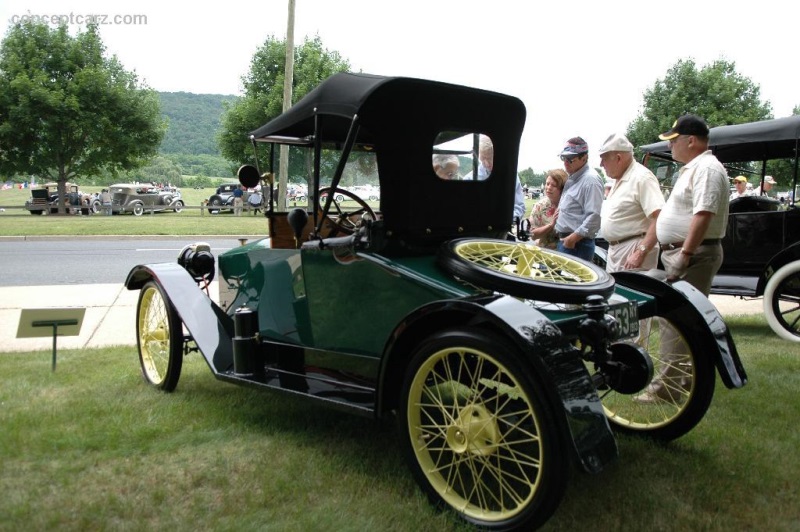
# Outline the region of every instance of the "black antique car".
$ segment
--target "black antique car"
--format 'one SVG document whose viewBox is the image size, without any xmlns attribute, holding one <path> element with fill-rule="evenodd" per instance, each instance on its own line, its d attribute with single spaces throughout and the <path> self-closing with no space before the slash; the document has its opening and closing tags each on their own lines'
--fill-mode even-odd
<svg viewBox="0 0 800 532">
<path fill-rule="evenodd" d="M 764 313 L 771 328 L 781 337 L 794 342 L 800 342 L 800 210 L 796 197 L 798 169 L 797 155 L 800 151 L 800 115 L 783 118 L 711 128 L 709 136 L 709 148 L 728 170 L 729 176 L 744 175 L 763 185 L 766 175 L 779 175 L 784 183 L 792 183 L 782 202 L 775 196 L 750 196 L 731 200 L 726 235 L 722 242 L 724 255 L 722 266 L 713 281 L 711 293 L 751 298 L 763 297 Z M 680 165 L 673 160 L 666 141 L 640 147 L 647 157 L 645 161 L 668 189 Z"/>
<path fill-rule="evenodd" d="M 309 162 L 309 207 L 279 212 L 271 202 L 265 210 L 270 235 L 214 257 L 207 243 L 188 244 L 174 263 L 136 265 L 126 278 L 127 289 L 140 290 L 136 322 L 139 357 L 145 382 L 165 392 L 176 389 L 184 356 L 198 350 L 217 379 L 234 384 L 284 391 L 369 417 L 395 417 L 413 476 L 435 504 L 452 510 L 469 523 L 492 529 L 532 528 L 543 524 L 560 504 L 572 462 L 588 473 L 599 473 L 618 456 L 614 430 L 665 440 L 676 439 L 700 423 L 712 400 L 717 372 L 726 388 L 743 387 L 747 378 L 726 324 L 710 302 L 686 282 L 669 284 L 635 273 L 608 274 L 596 265 L 509 238 L 519 144 L 526 113 L 521 100 L 502 94 L 426 80 L 337 73 L 283 114 L 251 133 L 256 165 L 239 169 L 241 184 L 275 189 L 273 169 L 278 145 L 289 144 L 290 154 Z M 441 179 L 433 170 L 432 154 L 453 153 L 477 166 L 478 134 L 490 136 L 494 146 L 494 167 L 486 180 Z M 382 191 L 377 210 L 357 195 L 337 187 L 343 175 L 372 172 Z M 666 393 L 648 402 L 640 392 L 658 380 Z M 219 304 L 203 290 L 215 275 L 219 280 Z"/>
</svg>

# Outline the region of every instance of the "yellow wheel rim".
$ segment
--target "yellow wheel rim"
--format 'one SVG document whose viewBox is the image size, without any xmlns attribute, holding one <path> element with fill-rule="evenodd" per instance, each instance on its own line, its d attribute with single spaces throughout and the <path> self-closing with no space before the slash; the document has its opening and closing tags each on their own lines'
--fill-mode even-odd
<svg viewBox="0 0 800 532">
<path fill-rule="evenodd" d="M 593 270 L 584 264 L 567 256 L 554 253 L 531 244 L 493 241 L 469 241 L 457 245 L 455 249 L 456 254 L 463 259 L 487 269 L 518 277 L 560 284 L 579 284 L 596 282 L 599 278 Z"/>
<path fill-rule="evenodd" d="M 668 425 L 689 406 L 695 385 L 695 369 L 693 356 L 683 335 L 666 320 L 658 317 L 640 321 L 641 334 L 637 342 L 649 353 L 654 365 L 654 377 L 652 385 L 639 394 L 621 394 L 614 391 L 601 392 L 601 399 L 606 414 L 612 423 L 635 430 L 651 430 Z M 662 342 L 662 338 L 671 338 Z"/>
<path fill-rule="evenodd" d="M 166 303 L 157 288 L 151 286 L 146 288 L 141 300 L 138 311 L 138 323 L 139 345 L 142 367 L 149 381 L 156 385 L 161 384 L 166 376 L 169 361 L 170 349 L 170 331 Z"/>
<path fill-rule="evenodd" d="M 436 491 L 451 507 L 471 517 L 485 521 L 501 521 L 513 517 L 531 502 L 541 483 L 543 450 L 540 435 L 540 423 L 528 397 L 512 373 L 486 353 L 464 348 L 448 348 L 435 353 L 426 360 L 416 374 L 410 389 L 407 419 L 414 452 L 423 473 Z"/>
</svg>

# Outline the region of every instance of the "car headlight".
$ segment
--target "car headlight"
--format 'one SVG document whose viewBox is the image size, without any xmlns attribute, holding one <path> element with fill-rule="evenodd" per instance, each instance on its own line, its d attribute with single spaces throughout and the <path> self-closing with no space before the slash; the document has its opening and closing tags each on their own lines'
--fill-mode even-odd
<svg viewBox="0 0 800 532">
<path fill-rule="evenodd" d="M 184 247 L 179 254 L 178 259 L 178 264 L 184 268 L 193 278 L 197 282 L 205 281 L 207 284 L 213 280 L 215 273 L 215 259 L 211 251 L 210 244 L 203 242 L 198 242 Z"/>
</svg>

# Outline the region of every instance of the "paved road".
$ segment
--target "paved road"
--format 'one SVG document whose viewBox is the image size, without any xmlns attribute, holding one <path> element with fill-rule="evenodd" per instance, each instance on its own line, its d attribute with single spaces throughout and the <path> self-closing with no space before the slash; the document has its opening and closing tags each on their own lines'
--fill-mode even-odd
<svg viewBox="0 0 800 532">
<path fill-rule="evenodd" d="M 175 261 L 180 251 L 185 245 L 200 241 L 208 241 L 215 256 L 226 250 L 239 245 L 238 239 L 232 238 L 189 237 L 160 239 L 93 238 L 87 239 L 74 239 L 30 240 L 14 239 L 0 241 L 0 254 L 2 258 L 4 275 L 0 276 L 0 287 L 21 286 L 93 284 L 123 283 L 132 267 L 141 264 Z"/>
</svg>

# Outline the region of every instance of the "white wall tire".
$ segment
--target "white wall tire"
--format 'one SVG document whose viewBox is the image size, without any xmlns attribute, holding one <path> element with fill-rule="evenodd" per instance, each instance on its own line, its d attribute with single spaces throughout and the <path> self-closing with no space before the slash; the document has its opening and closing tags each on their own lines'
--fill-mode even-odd
<svg viewBox="0 0 800 532">
<path fill-rule="evenodd" d="M 794 342 L 800 342 L 800 259 L 783 266 L 771 276 L 766 286 L 763 297 L 764 312 L 769 325 L 778 336 L 786 340 Z"/>
</svg>

